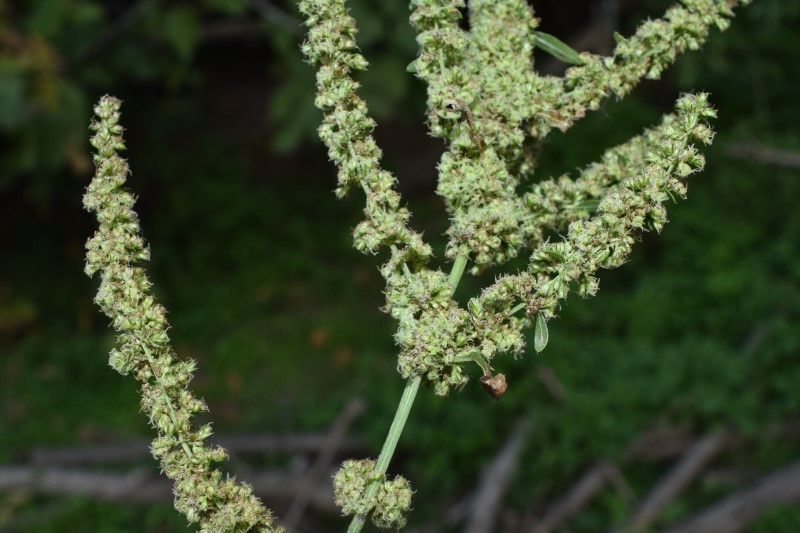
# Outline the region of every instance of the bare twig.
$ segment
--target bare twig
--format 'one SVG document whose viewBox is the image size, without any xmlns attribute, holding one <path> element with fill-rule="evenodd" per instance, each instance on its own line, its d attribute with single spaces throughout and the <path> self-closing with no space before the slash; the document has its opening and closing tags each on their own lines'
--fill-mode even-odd
<svg viewBox="0 0 800 533">
<path fill-rule="evenodd" d="M 637 497 L 633 489 L 620 469 L 616 464 L 609 462 L 605 472 L 607 481 L 613 486 L 623 503 L 629 508 L 636 504 Z"/>
<path fill-rule="evenodd" d="M 615 470 L 621 476 L 619 469 L 614 463 L 604 460 L 591 467 L 547 511 L 542 519 L 537 521 L 531 528 L 532 533 L 547 533 L 555 530 L 577 513 L 597 495 L 609 480 L 614 481 Z M 627 446 L 623 459 L 628 460 L 634 459 L 657 460 L 677 456 L 684 452 L 692 443 L 690 434 L 684 429 L 658 426 L 640 434 Z M 635 496 L 616 483 L 617 489 L 626 501 L 633 501 Z"/>
<path fill-rule="evenodd" d="M 543 365 L 539 365 L 537 369 L 537 376 L 540 381 L 548 392 L 557 402 L 562 403 L 567 399 L 567 391 L 563 384 L 553 370 L 549 366 Z"/>
<path fill-rule="evenodd" d="M 124 474 L 48 467 L 13 466 L 0 469 L 0 491 L 27 490 L 50 495 L 67 495 L 80 494 L 100 500 L 133 503 L 149 503 L 159 501 L 169 501 L 173 498 L 171 483 L 168 479 L 156 475 L 147 470 L 137 469 Z M 286 499 L 304 482 L 299 477 L 283 473 L 266 471 L 254 473 L 247 481 L 252 484 L 254 491 L 258 496 L 269 499 Z M 318 485 L 313 492 L 309 502 L 314 508 L 331 514 L 336 511 L 330 486 Z"/>
<path fill-rule="evenodd" d="M 800 170 L 800 153 L 770 147 L 757 143 L 749 142 L 731 144 L 727 148 L 727 155 L 732 158 L 741 159 L 754 160 L 766 164 L 796 170 Z"/>
<path fill-rule="evenodd" d="M 618 468 L 615 464 L 605 461 L 601 461 L 592 467 L 573 484 L 571 488 L 548 509 L 544 517 L 529 529 L 537 533 L 545 533 L 555 530 L 579 511 L 604 488 L 606 481 L 614 482 L 613 468 Z M 690 433 L 684 429 L 664 426 L 659 426 L 642 433 L 628 446 L 622 459 L 627 462 L 631 460 L 660 461 L 681 455 L 695 445 Z M 800 434 L 800 424 L 792 421 L 767 430 L 766 435 L 770 438 L 785 440 L 798 438 Z M 730 448 L 740 445 L 743 441 L 741 437 L 729 432 L 724 437 L 723 447 Z M 633 498 L 632 492 L 626 496 L 624 487 L 614 484 L 624 499 Z"/>
<path fill-rule="evenodd" d="M 56 448 L 35 448 L 27 456 L 31 463 L 37 465 L 56 465 L 89 464 L 134 461 L 149 456 L 149 440 L 129 443 L 96 445 Z M 307 453 L 317 452 L 324 447 L 328 436 L 324 434 L 289 434 L 280 436 L 260 435 L 236 435 L 211 438 L 209 443 L 223 447 L 232 453 L 249 454 Z M 339 447 L 340 450 L 350 452 L 362 450 L 365 445 L 360 439 L 343 439 Z"/>
<path fill-rule="evenodd" d="M 504 445 L 484 472 L 478 489 L 472 501 L 471 510 L 463 533 L 488 533 L 493 530 L 493 526 L 499 506 L 524 445 L 526 437 L 530 427 L 530 421 L 526 418 L 521 418 L 516 424 Z"/>
<path fill-rule="evenodd" d="M 295 528 L 300 521 L 317 487 L 322 480 L 343 440 L 348 429 L 364 409 L 363 399 L 355 398 L 348 403 L 334 422 L 314 463 L 298 487 L 287 513 L 284 525 L 290 529 Z"/>
<path fill-rule="evenodd" d="M 593 466 L 553 505 L 549 509 L 543 518 L 536 523 L 530 533 L 548 533 L 553 531 L 582 508 L 601 490 L 605 483 L 608 475 L 608 469 L 613 465 L 609 462 L 604 461 Z"/>
<path fill-rule="evenodd" d="M 700 472 L 730 441 L 726 432 L 716 432 L 702 438 L 691 447 L 672 470 L 656 486 L 649 494 L 621 531 L 640 531 L 648 528 L 655 520 L 663 508 L 667 504 L 683 491 Z"/>
<path fill-rule="evenodd" d="M 665 533 L 737 533 L 741 531 L 763 511 L 768 507 L 779 504 L 795 504 L 800 503 L 800 463 L 795 463 L 783 469 L 766 476 L 749 487 L 737 492 L 682 524 L 670 529 Z"/>
<path fill-rule="evenodd" d="M 625 458 L 652 461 L 657 461 L 671 458 L 683 454 L 693 443 L 695 438 L 687 428 L 658 425 L 642 433 L 633 440 L 625 450 Z"/>
</svg>

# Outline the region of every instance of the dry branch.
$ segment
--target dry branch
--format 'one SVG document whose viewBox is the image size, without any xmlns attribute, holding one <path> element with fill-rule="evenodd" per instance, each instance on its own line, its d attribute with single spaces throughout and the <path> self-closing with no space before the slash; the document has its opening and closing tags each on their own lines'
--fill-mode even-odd
<svg viewBox="0 0 800 533">
<path fill-rule="evenodd" d="M 531 529 L 532 533 L 547 533 L 554 530 L 581 510 L 605 485 L 606 481 L 610 480 L 618 466 L 608 461 L 601 461 L 585 472 L 571 488 L 548 509 L 543 518 L 535 523 Z M 659 426 L 640 434 L 627 446 L 623 459 L 628 460 L 634 459 L 657 460 L 673 457 L 682 453 L 691 445 L 691 435 L 685 429 Z M 632 500 L 632 494 L 622 493 L 626 501 Z"/>
<path fill-rule="evenodd" d="M 656 426 L 642 433 L 633 440 L 625 449 L 625 459 L 656 461 L 668 459 L 681 455 L 690 447 L 696 439 L 689 430 L 685 428 L 666 426 Z"/>
<path fill-rule="evenodd" d="M 573 484 L 571 488 L 548 509 L 543 518 L 536 523 L 530 530 L 536 533 L 546 533 L 556 529 L 582 509 L 604 486 L 606 481 L 613 481 L 609 467 L 617 468 L 614 464 L 607 461 L 601 461 L 592 467 Z M 646 431 L 636 437 L 626 449 L 622 459 L 627 462 L 631 460 L 660 461 L 681 455 L 695 445 L 690 432 L 682 428 L 659 426 Z M 779 426 L 771 428 L 766 432 L 767 438 L 784 440 L 798 438 L 800 434 L 800 424 L 794 421 L 790 421 Z M 728 448 L 740 445 L 744 440 L 739 436 L 728 432 L 724 434 L 722 446 Z M 629 496 L 622 495 L 628 501 Z"/>
<path fill-rule="evenodd" d="M 736 533 L 741 531 L 763 511 L 768 507 L 779 504 L 795 504 L 800 503 L 800 463 L 795 463 L 787 467 L 762 478 L 751 486 L 737 492 L 682 524 L 668 530 L 664 533 Z"/>
<path fill-rule="evenodd" d="M 736 143 L 728 146 L 727 151 L 728 156 L 733 158 L 740 159 L 752 160 L 766 164 L 794 170 L 800 170 L 800 153 L 768 147 L 758 143 Z"/>
<path fill-rule="evenodd" d="M 563 403 L 566 401 L 568 393 L 565 387 L 553 370 L 549 366 L 543 365 L 539 365 L 537 371 L 537 377 L 554 400 L 555 400 L 559 403 Z"/>
<path fill-rule="evenodd" d="M 524 445 L 526 437 L 531 425 L 527 418 L 521 418 L 517 423 L 501 449 L 483 473 L 481 481 L 473 499 L 469 516 L 463 533 L 491 533 L 497 512 Z"/>
<path fill-rule="evenodd" d="M 633 489 L 620 469 L 615 463 L 609 463 L 605 473 L 608 481 L 615 489 L 620 498 L 627 507 L 629 508 L 636 504 L 637 497 Z"/>
<path fill-rule="evenodd" d="M 530 533 L 548 533 L 554 530 L 585 506 L 604 485 L 608 475 L 609 468 L 612 464 L 604 461 L 593 466 L 569 489 L 567 493 L 556 502 L 547 512 L 543 518 L 536 523 Z"/>
<path fill-rule="evenodd" d="M 648 528 L 655 520 L 663 508 L 686 488 L 710 461 L 721 452 L 730 441 L 726 432 L 718 432 L 706 436 L 697 441 L 684 455 L 675 467 L 655 487 L 648 495 L 621 531 L 640 531 Z"/>
<path fill-rule="evenodd" d="M 150 456 L 149 441 L 137 441 L 139 442 L 51 448 L 35 448 L 26 455 L 30 463 L 37 465 L 54 465 L 89 464 L 134 461 Z M 325 445 L 328 434 L 289 434 L 280 436 L 260 435 L 241 435 L 218 437 L 213 437 L 208 441 L 213 445 L 222 446 L 230 452 L 240 454 L 272 454 L 289 453 L 294 454 L 319 452 Z M 359 439 L 344 439 L 339 446 L 339 450 L 348 453 L 364 449 L 364 443 Z"/>
<path fill-rule="evenodd" d="M 139 469 L 126 473 L 114 473 L 47 467 L 13 466 L 0 469 L 0 491 L 26 490 L 48 495 L 68 495 L 79 494 L 100 500 L 142 504 L 171 500 L 173 496 L 171 481 L 147 470 Z M 248 476 L 247 482 L 252 484 L 255 494 L 264 499 L 287 499 L 304 481 L 296 476 L 277 472 L 257 472 Z M 331 486 L 319 485 L 310 493 L 310 505 L 321 512 L 335 513 Z"/>
<path fill-rule="evenodd" d="M 329 431 L 325 441 L 314 463 L 305 477 L 297 488 L 283 524 L 291 530 L 295 528 L 300 521 L 318 486 L 322 481 L 343 441 L 348 429 L 356 419 L 364 411 L 364 401 L 358 397 L 350 401 L 335 420 Z"/>
</svg>

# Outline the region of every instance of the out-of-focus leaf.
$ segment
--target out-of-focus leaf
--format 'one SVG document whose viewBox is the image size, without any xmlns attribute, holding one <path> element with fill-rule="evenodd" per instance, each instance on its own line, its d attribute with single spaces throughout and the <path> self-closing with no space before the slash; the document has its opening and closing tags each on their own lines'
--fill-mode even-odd
<svg viewBox="0 0 800 533">
<path fill-rule="evenodd" d="M 192 54 L 200 36 L 200 24 L 196 11 L 186 6 L 177 6 L 167 11 L 163 16 L 162 23 L 163 39 L 171 45 L 181 59 L 187 60 Z"/>
<path fill-rule="evenodd" d="M 279 125 L 272 141 L 272 148 L 280 152 L 287 152 L 296 148 L 301 142 L 308 140 L 313 142 L 316 137 L 316 129 L 321 119 L 321 112 L 313 105 L 314 93 L 307 90 L 307 83 L 313 83 L 313 73 L 309 68 L 304 75 L 298 74 L 290 78 L 275 94 L 270 103 L 269 115 L 272 121 Z"/>
<path fill-rule="evenodd" d="M 17 126 L 24 120 L 26 113 L 25 90 L 26 86 L 23 69 L 18 65 L 10 61 L 5 61 L 0 58 L 0 130 L 4 130 L 9 131 Z"/>
<path fill-rule="evenodd" d="M 386 32 L 385 23 L 373 2 L 355 2 L 350 5 L 351 14 L 357 22 L 358 26 L 357 45 L 363 49 L 373 46 L 377 42 L 385 38 Z"/>
<path fill-rule="evenodd" d="M 583 211 L 594 212 L 600 204 L 600 199 L 586 199 L 573 205 L 568 208 L 572 211 Z"/>
<path fill-rule="evenodd" d="M 50 37 L 60 32 L 66 24 L 70 18 L 70 2 L 33 2 L 32 5 L 35 6 L 30 15 L 26 20 L 25 29 L 28 32 L 46 37 Z"/>
<path fill-rule="evenodd" d="M 362 74 L 363 96 L 367 101 L 372 114 L 377 117 L 397 116 L 400 102 L 407 92 L 407 85 L 410 79 L 404 66 L 404 61 L 393 54 L 381 54 L 372 60 L 369 70 Z"/>
<path fill-rule="evenodd" d="M 25 300 L 20 300 L 7 303 L 0 305 L 0 333 L 7 334 L 15 334 L 20 330 L 28 327 L 36 320 L 38 313 L 36 307 L 31 301 Z"/>
<path fill-rule="evenodd" d="M 241 0 L 203 0 L 202 4 L 212 10 L 230 15 L 239 15 L 246 11 L 247 7 L 247 3 Z"/>
</svg>

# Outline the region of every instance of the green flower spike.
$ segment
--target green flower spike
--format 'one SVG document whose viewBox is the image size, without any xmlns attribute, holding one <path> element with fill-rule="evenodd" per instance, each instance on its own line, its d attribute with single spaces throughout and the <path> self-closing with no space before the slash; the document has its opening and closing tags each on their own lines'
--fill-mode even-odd
<svg viewBox="0 0 800 533">
<path fill-rule="evenodd" d="M 99 229 L 87 244 L 86 273 L 90 276 L 99 271 L 101 275 L 100 289 L 95 299 L 118 333 L 118 346 L 110 352 L 110 365 L 123 375 L 132 373 L 141 383 L 141 408 L 159 434 L 150 447 L 154 457 L 160 460 L 162 472 L 174 481 L 175 506 L 191 522 L 199 524 L 200 531 L 210 533 L 255 531 L 266 533 L 285 531 L 273 525 L 272 515 L 254 495 L 249 485 L 236 483 L 211 465 L 226 458 L 225 450 L 218 447 L 208 448 L 204 442 L 212 433 L 210 425 L 194 426 L 191 421 L 192 415 L 207 410 L 205 403 L 191 394 L 187 388 L 195 368 L 194 360 L 179 361 L 169 342 L 165 309 L 156 302 L 150 290 L 151 285 L 140 263 L 149 259 L 149 251 L 141 237 L 137 214 L 133 210 L 134 196 L 123 187 L 129 172 L 128 164 L 118 153 L 125 148 L 122 138 L 118 100 L 105 95 L 95 108 L 96 119 L 91 125 L 94 135 L 91 141 L 96 150 L 94 157 L 96 173 L 84 196 L 84 207 L 97 215 Z"/>
</svg>

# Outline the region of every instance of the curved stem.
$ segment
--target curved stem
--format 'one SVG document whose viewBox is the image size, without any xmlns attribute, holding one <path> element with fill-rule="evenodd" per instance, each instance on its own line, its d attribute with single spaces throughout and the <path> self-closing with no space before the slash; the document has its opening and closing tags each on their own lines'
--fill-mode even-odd
<svg viewBox="0 0 800 533">
<path fill-rule="evenodd" d="M 369 501 L 374 498 L 386 473 L 413 404 L 421 382 L 421 376 L 412 376 L 407 381 L 391 426 L 377 461 L 376 468 L 381 474 L 381 478 L 370 483 L 365 493 L 365 500 Z M 457 256 L 450 273 L 448 281 L 454 293 L 458 285 L 465 269 L 468 259 L 468 255 L 462 253 Z M 346 533 L 359 533 L 363 527 L 367 517 L 367 514 L 357 514 L 353 518 Z"/>
</svg>

